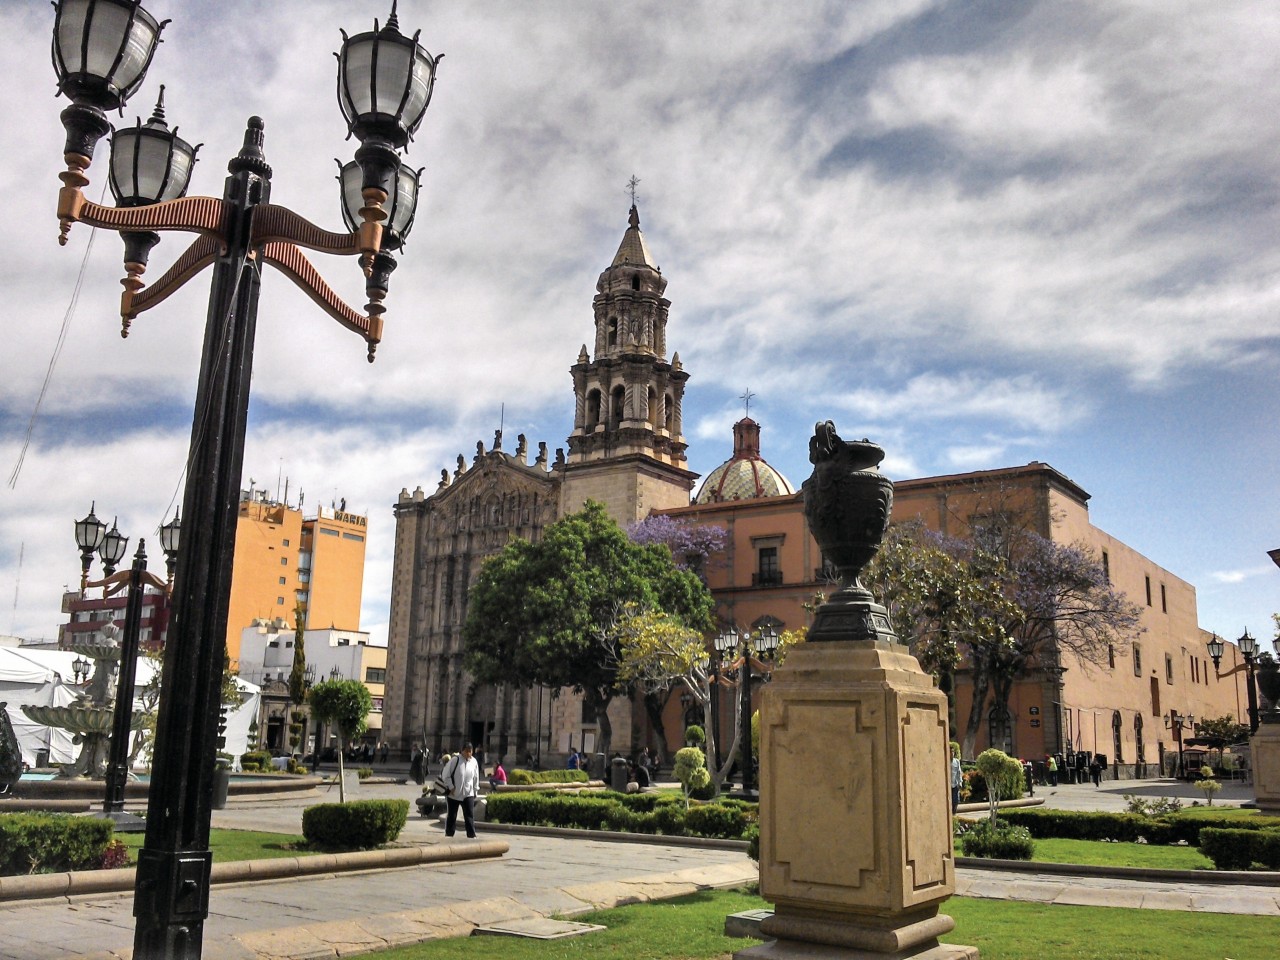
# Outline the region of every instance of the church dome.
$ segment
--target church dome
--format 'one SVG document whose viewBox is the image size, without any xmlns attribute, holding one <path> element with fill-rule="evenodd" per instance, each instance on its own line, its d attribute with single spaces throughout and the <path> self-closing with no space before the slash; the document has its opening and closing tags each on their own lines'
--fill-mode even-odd
<svg viewBox="0 0 1280 960">
<path fill-rule="evenodd" d="M 760 456 L 760 425 L 747 416 L 734 424 L 734 455 L 707 475 L 695 499 L 694 503 L 703 504 L 794 494 L 795 490 L 788 480 Z"/>
</svg>

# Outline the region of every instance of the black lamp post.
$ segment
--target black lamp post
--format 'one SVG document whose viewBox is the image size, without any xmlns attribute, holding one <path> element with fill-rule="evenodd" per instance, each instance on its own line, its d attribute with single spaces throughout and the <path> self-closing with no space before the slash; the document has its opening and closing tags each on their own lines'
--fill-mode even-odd
<svg viewBox="0 0 1280 960">
<path fill-rule="evenodd" d="M 214 264 L 195 408 L 182 515 L 189 525 L 177 557 L 164 675 L 166 686 L 184 695 L 160 698 L 144 848 L 139 852 L 135 896 L 135 957 L 199 960 L 212 861 L 208 843 L 222 673 L 261 265 L 273 265 L 304 290 L 325 313 L 367 340 L 370 362 L 383 331 L 385 284 L 373 288 L 363 314 L 349 307 L 327 286 L 299 248 L 360 257 L 367 277 L 373 273 L 383 239 L 384 204 L 398 188 L 399 154 L 421 122 L 431 95 L 438 59 L 399 31 L 394 5 L 386 26 L 344 40 L 338 59 L 339 100 L 349 132 L 362 142 L 355 156 L 362 170 L 360 224 L 354 233 L 332 233 L 269 201 L 271 171 L 262 151 L 264 122 L 251 116 L 240 153 L 230 161 L 222 198 L 184 196 L 183 169 L 195 161 L 176 141 L 164 147 L 163 115 L 113 138 L 112 180 L 120 207 L 100 207 L 82 194 L 96 143 L 111 130 L 105 111 L 120 109 L 141 84 L 163 25 L 145 12 L 137 0 L 57 0 L 53 52 L 59 90 L 74 102 L 61 114 L 67 137 L 58 206 L 62 243 L 76 221 L 115 230 L 126 236 L 126 271 L 121 306 L 124 336 L 137 315 L 157 305 L 205 267 Z M 148 243 L 133 242 L 129 236 L 167 230 L 200 235 L 159 280 L 144 290 L 141 278 Z"/>
<path fill-rule="evenodd" d="M 1246 673 L 1246 688 L 1250 734 L 1256 734 L 1260 720 L 1259 715 L 1255 672 L 1258 653 L 1258 641 L 1246 630 L 1236 642 L 1245 663 L 1219 676 L 1230 676 L 1243 668 Z M 1217 634 L 1213 634 L 1207 645 L 1217 674 L 1225 648 L 1225 643 Z"/>
<path fill-rule="evenodd" d="M 1184 771 L 1184 761 L 1182 741 L 1182 733 L 1183 729 L 1194 730 L 1194 715 L 1181 715 L 1174 710 L 1164 718 L 1165 729 L 1171 729 L 1174 735 L 1178 753 L 1178 777 L 1182 778 Z"/>
<path fill-rule="evenodd" d="M 740 710 L 739 719 L 740 764 L 742 768 L 742 792 L 744 796 L 755 796 L 756 788 L 751 737 L 751 691 L 753 650 L 753 636 L 748 632 L 738 635 L 731 630 L 734 640 L 740 642 L 741 663 L 739 677 Z M 771 657 L 778 646 L 779 638 L 775 629 L 770 625 L 766 625 L 755 634 L 754 641 L 755 652 L 762 657 Z"/>
<path fill-rule="evenodd" d="M 714 638 L 713 643 L 715 654 L 712 667 L 713 671 L 713 681 L 711 686 L 712 731 L 711 733 L 715 750 L 717 766 L 723 763 L 722 745 L 720 732 L 721 724 L 719 694 L 722 667 L 725 660 L 737 644 L 737 636 L 733 630 L 723 631 Z"/>
<path fill-rule="evenodd" d="M 90 661 L 82 656 L 78 656 L 71 662 L 76 686 L 82 684 L 87 678 L 91 668 Z"/>
<path fill-rule="evenodd" d="M 143 829 L 143 821 L 124 812 L 125 793 L 128 777 L 128 758 L 131 735 L 136 669 L 145 585 L 166 589 L 166 585 L 146 570 L 145 541 L 140 540 L 130 570 L 116 573 L 115 568 L 126 552 L 128 538 L 119 533 L 117 524 L 114 520 L 110 531 L 101 537 L 98 550 L 107 575 L 100 581 L 86 581 L 86 586 L 102 587 L 104 599 L 122 590 L 126 591 L 125 621 L 121 641 L 112 729 L 109 745 L 103 815 L 113 821 L 118 832 L 131 832 Z M 87 519 L 76 523 L 76 541 L 81 550 L 93 538 L 85 533 L 92 526 Z M 167 537 L 166 552 L 177 550 L 179 525 L 175 519 Z M 77 677 L 88 672 L 90 664 L 79 659 L 72 664 Z"/>
</svg>

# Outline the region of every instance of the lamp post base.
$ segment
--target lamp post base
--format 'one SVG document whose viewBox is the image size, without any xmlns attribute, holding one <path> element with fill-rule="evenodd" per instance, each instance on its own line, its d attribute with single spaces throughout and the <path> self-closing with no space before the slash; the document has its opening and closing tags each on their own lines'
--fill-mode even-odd
<svg viewBox="0 0 1280 960">
<path fill-rule="evenodd" d="M 112 810 L 99 813 L 97 818 L 109 820 L 113 823 L 115 833 L 140 833 L 145 832 L 146 820 L 138 814 Z"/>
</svg>

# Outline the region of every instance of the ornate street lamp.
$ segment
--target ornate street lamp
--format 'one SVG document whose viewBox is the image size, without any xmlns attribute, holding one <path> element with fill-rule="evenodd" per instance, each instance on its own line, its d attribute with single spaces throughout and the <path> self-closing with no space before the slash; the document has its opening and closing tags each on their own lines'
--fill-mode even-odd
<svg viewBox="0 0 1280 960">
<path fill-rule="evenodd" d="M 713 743 L 715 748 L 717 765 L 724 764 L 720 731 L 721 724 L 719 694 L 723 666 L 738 645 L 738 637 L 736 631 L 731 627 L 722 631 L 712 640 L 716 654 L 714 665 L 714 678 L 712 686 Z"/>
<path fill-rule="evenodd" d="M 342 675 L 336 664 L 331 669 L 329 676 L 329 681 L 336 681 L 342 679 Z"/>
<path fill-rule="evenodd" d="M 67 95 L 73 103 L 60 114 L 67 136 L 64 152 L 69 169 L 61 177 L 68 188 L 78 189 L 89 184 L 83 173 L 90 164 L 96 143 L 111 130 L 104 110 L 120 110 L 141 84 L 167 21 L 158 22 L 140 6 L 140 0 L 61 0 L 56 6 L 52 53 L 59 93 Z"/>
<path fill-rule="evenodd" d="M 107 531 L 100 544 L 98 550 L 99 556 L 103 564 L 105 573 L 108 577 L 113 574 L 127 549 L 128 538 L 118 532 L 117 518 L 113 518 L 111 529 Z"/>
<path fill-rule="evenodd" d="M 99 548 L 105 535 L 106 527 L 96 516 L 94 512 L 96 501 L 91 506 L 91 510 L 85 518 L 75 523 L 75 536 L 77 545 L 81 551 L 82 575 L 80 590 L 82 598 L 87 585 L 88 575 L 94 553 Z"/>
<path fill-rule="evenodd" d="M 82 656 L 77 656 L 72 662 L 72 667 L 76 685 L 79 685 L 86 680 L 91 669 L 91 664 L 89 660 Z"/>
<path fill-rule="evenodd" d="M 360 222 L 353 232 L 332 232 L 315 226 L 291 210 L 270 203 L 271 169 L 263 155 L 264 121 L 250 116 L 241 150 L 231 161 L 221 198 L 182 195 L 196 149 L 182 146 L 158 110 L 149 123 L 115 135 L 111 174 L 120 206 L 101 206 L 84 197 L 95 144 L 111 130 L 105 111 L 121 109 L 143 81 L 162 27 L 136 0 L 57 0 L 53 55 L 59 90 L 73 101 L 61 114 L 67 137 L 57 212 L 62 243 L 76 221 L 117 231 L 126 237 L 126 275 L 121 303 L 122 334 L 138 315 L 157 305 L 210 264 L 213 269 L 181 515 L 189 523 L 177 556 L 164 675 L 185 696 L 160 699 L 145 843 L 138 856 L 134 911 L 137 918 L 134 952 L 137 957 L 199 959 L 212 861 L 208 840 L 220 701 L 219 696 L 262 264 L 273 265 L 304 291 L 326 314 L 365 339 L 371 362 L 384 328 L 385 279 L 367 285 L 370 298 L 362 313 L 345 304 L 326 284 L 301 250 L 360 257 L 367 278 L 383 245 L 384 204 L 397 190 L 399 155 L 420 125 L 431 95 L 437 59 L 400 33 L 394 7 L 385 27 L 344 39 L 338 58 L 339 101 L 349 132 L 362 141 L 355 157 L 362 170 Z M 193 232 L 198 237 L 159 279 L 144 289 L 140 278 L 150 244 L 129 236 L 167 231 Z"/>
<path fill-rule="evenodd" d="M 117 129 L 112 137 L 109 184 L 118 208 L 142 206 L 177 199 L 185 194 L 200 145 L 192 146 L 177 135 L 177 128 L 169 129 L 164 118 L 164 85 L 161 85 L 158 99 L 151 118 L 144 127 L 140 116 L 134 126 Z M 161 239 L 154 231 L 124 232 L 126 277 L 123 283 L 127 290 L 136 293 L 143 288 L 141 277 L 145 270 L 150 251 Z"/>
<path fill-rule="evenodd" d="M 173 519 L 161 527 L 159 532 L 162 549 L 165 554 L 167 573 L 167 585 L 171 588 L 177 560 L 181 537 L 181 523 L 179 515 L 176 510 Z"/>
<path fill-rule="evenodd" d="M 1244 662 L 1225 673 L 1218 673 L 1222 656 L 1225 650 L 1225 643 L 1217 634 L 1213 634 L 1207 644 L 1208 649 L 1215 666 L 1215 672 L 1220 677 L 1228 677 L 1243 669 L 1246 673 L 1246 687 L 1250 735 L 1257 734 L 1260 719 L 1259 715 L 1255 672 L 1258 653 L 1258 641 L 1246 630 L 1236 642 Z"/>
</svg>

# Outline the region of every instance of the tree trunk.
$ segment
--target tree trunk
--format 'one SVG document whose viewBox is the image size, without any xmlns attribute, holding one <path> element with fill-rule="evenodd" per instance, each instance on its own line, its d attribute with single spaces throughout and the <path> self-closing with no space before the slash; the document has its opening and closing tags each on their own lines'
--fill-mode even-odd
<svg viewBox="0 0 1280 960">
<path fill-rule="evenodd" d="M 939 689 L 947 697 L 948 727 L 952 740 L 959 740 L 955 693 L 954 686 L 954 668 L 950 666 L 945 666 L 939 669 L 937 685 Z"/>
<path fill-rule="evenodd" d="M 660 691 L 649 691 L 644 694 L 643 701 L 647 717 L 656 736 L 656 750 L 658 762 L 665 765 L 668 761 L 665 731 L 663 724 L 663 710 L 670 691 L 665 689 Z"/>
<path fill-rule="evenodd" d="M 612 694 L 603 695 L 597 690 L 588 689 L 584 691 L 584 699 L 591 708 L 595 715 L 600 734 L 597 752 L 604 754 L 606 762 L 610 754 L 612 735 L 612 725 L 607 713 L 608 707 L 612 699 Z"/>
<path fill-rule="evenodd" d="M 340 734 L 338 738 L 339 798 L 340 803 L 345 803 L 345 792 L 344 759 L 346 742 L 345 738 Z"/>
<path fill-rule="evenodd" d="M 989 679 L 985 663 L 978 661 L 972 661 L 972 696 L 962 748 L 962 756 L 973 759 L 977 736 L 980 727 L 988 691 Z"/>
</svg>

